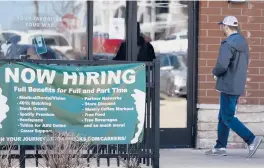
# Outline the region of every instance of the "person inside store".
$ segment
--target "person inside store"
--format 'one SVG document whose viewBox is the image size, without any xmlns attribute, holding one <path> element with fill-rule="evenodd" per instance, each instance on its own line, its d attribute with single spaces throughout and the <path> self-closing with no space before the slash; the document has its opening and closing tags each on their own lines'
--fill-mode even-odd
<svg viewBox="0 0 264 168">
<path fill-rule="evenodd" d="M 145 39 L 141 34 L 140 25 L 139 21 L 138 23 L 137 21 L 137 49 L 136 47 L 137 53 L 137 61 L 147 62 L 152 61 L 156 58 L 153 46 L 148 42 Z M 113 59 L 113 60 L 117 60 L 124 61 L 126 60 L 126 41 L 122 42 L 116 55 Z"/>
</svg>

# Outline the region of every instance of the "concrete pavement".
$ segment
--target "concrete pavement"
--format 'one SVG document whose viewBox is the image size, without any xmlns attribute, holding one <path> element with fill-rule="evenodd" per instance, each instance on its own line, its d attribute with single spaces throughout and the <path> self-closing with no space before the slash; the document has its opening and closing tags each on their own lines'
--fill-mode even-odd
<svg viewBox="0 0 264 168">
<path fill-rule="evenodd" d="M 262 149 L 257 151 L 253 158 L 249 159 L 246 158 L 247 154 L 247 149 L 236 149 L 228 150 L 228 156 L 223 157 L 213 156 L 207 156 L 203 153 L 207 150 L 189 149 L 161 149 L 160 152 L 161 156 L 160 161 L 160 168 L 237 168 L 264 168 L 264 150 Z M 100 162 L 101 164 L 101 168 L 117 168 L 116 163 L 116 159 L 111 159 L 111 166 L 109 167 L 105 166 L 107 161 L 103 158 Z M 34 158 L 31 162 L 27 162 L 27 167 L 35 167 Z M 91 168 L 96 168 L 96 164 L 92 164 Z M 150 168 L 143 165 L 141 168 Z"/>
<path fill-rule="evenodd" d="M 236 149 L 228 150 L 228 156 L 223 157 L 213 156 L 207 156 L 203 153 L 207 150 L 190 149 L 161 149 L 160 152 L 161 155 L 160 160 L 160 168 L 263 168 L 264 166 L 264 150 L 258 150 L 256 154 L 253 158 L 249 159 L 246 158 L 247 154 L 247 150 L 245 149 Z M 112 165 L 114 166 L 109 167 L 103 166 L 99 168 L 117 168 L 117 166 Z M 102 160 L 101 165 L 105 165 L 106 162 Z M 143 164 L 141 168 L 152 168 L 145 166 Z M 110 162 L 112 163 L 116 163 L 116 159 Z"/>
<path fill-rule="evenodd" d="M 161 156 L 161 161 L 160 168 L 230 168 L 234 167 L 243 168 L 263 168 L 264 166 L 264 150 L 258 150 L 256 154 L 253 158 L 249 159 L 246 158 L 247 154 L 247 150 L 245 149 L 236 149 L 228 150 L 228 156 L 223 157 L 213 156 L 207 156 L 203 153 L 207 150 L 188 149 L 168 149 L 164 150 L 160 150 Z"/>
</svg>

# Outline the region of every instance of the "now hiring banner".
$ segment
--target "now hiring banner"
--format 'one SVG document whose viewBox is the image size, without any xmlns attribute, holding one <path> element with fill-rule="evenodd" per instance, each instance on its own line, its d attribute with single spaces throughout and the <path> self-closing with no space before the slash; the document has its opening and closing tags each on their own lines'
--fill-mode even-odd
<svg viewBox="0 0 264 168">
<path fill-rule="evenodd" d="M 99 66 L 75 66 L 53 65 L 43 65 L 31 63 L 0 63 L 0 140 L 1 144 L 12 141 L 19 145 L 36 145 L 43 141 L 50 133 L 57 132 L 73 132 L 78 135 L 77 141 L 88 141 L 99 144 L 134 144 L 142 141 L 144 127 L 145 113 L 146 85 L 146 78 L 145 65 L 140 63 L 130 64 Z"/>
</svg>

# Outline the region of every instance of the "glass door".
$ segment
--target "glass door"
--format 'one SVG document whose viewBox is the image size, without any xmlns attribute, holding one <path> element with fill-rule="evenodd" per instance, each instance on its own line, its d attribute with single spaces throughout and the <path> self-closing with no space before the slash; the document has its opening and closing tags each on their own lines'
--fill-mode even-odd
<svg viewBox="0 0 264 168">
<path fill-rule="evenodd" d="M 161 148 L 168 147 L 190 147 L 192 143 L 192 130 L 191 126 L 192 119 L 191 115 L 192 111 L 187 109 L 187 98 L 188 89 L 187 85 L 188 73 L 187 63 L 188 57 L 192 57 L 188 53 L 189 40 L 188 39 L 189 35 L 188 30 L 188 3 L 172 0 L 170 1 L 137 1 L 138 8 L 137 15 L 137 19 L 140 24 L 141 30 L 141 34 L 145 39 L 151 43 L 154 49 L 156 56 L 160 61 L 161 66 L 160 69 L 160 134 Z"/>
</svg>

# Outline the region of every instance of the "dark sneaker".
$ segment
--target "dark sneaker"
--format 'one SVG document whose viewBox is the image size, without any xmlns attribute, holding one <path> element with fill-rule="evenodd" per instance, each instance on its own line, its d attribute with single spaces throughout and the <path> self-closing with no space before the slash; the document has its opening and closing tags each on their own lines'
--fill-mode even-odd
<svg viewBox="0 0 264 168">
<path fill-rule="evenodd" d="M 227 156 L 227 153 L 225 148 L 214 148 L 204 153 L 207 155 L 216 156 Z"/>
<path fill-rule="evenodd" d="M 262 141 L 262 138 L 264 137 L 256 136 L 253 142 L 253 143 L 248 146 L 249 152 L 249 154 L 247 158 L 251 158 L 256 152 L 260 145 Z"/>
</svg>

